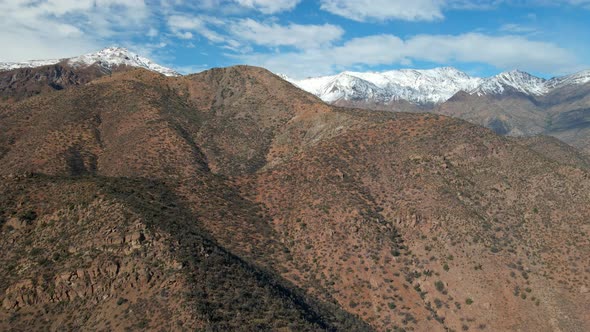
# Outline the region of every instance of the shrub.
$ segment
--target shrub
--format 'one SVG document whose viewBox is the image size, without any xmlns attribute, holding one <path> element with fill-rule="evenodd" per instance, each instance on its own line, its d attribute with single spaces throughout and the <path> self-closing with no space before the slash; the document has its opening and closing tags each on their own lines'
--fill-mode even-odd
<svg viewBox="0 0 590 332">
<path fill-rule="evenodd" d="M 439 292 L 443 292 L 445 288 L 444 283 L 441 281 L 439 280 L 434 283 L 435 287 Z"/>
<path fill-rule="evenodd" d="M 467 298 L 465 302 L 468 306 L 469 305 L 473 304 L 473 300 L 471 298 Z"/>
<path fill-rule="evenodd" d="M 442 301 L 440 299 L 436 298 L 435 297 L 434 302 L 436 307 L 440 309 L 443 305 Z"/>
<path fill-rule="evenodd" d="M 30 223 L 36 219 L 38 217 L 36 212 L 32 210 L 28 210 L 28 211 L 23 212 L 19 215 L 19 219 L 28 223 Z"/>
</svg>

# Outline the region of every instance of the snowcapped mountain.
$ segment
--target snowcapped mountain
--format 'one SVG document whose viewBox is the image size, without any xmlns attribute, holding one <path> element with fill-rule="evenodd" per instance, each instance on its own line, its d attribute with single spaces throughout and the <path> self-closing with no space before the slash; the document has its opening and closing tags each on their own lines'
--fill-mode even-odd
<svg viewBox="0 0 590 332">
<path fill-rule="evenodd" d="M 149 70 L 160 73 L 167 76 L 180 76 L 180 74 L 173 70 L 159 65 L 144 57 L 142 57 L 124 48 L 116 47 L 110 47 L 95 53 L 86 54 L 81 56 L 65 59 L 41 60 L 37 60 L 13 63 L 0 63 L 0 71 L 4 71 L 21 68 L 33 68 L 42 66 L 51 65 L 63 62 L 75 67 L 85 67 L 93 65 L 98 65 L 109 70 L 115 67 L 124 65 L 127 66 L 143 68 Z"/>
<path fill-rule="evenodd" d="M 548 92 L 545 79 L 539 78 L 518 70 L 512 70 L 514 71 L 504 72 L 492 77 L 484 79 L 483 81 L 476 89 L 469 91 L 471 94 L 484 95 L 499 95 L 510 89 L 529 95 L 542 95 Z"/>
<path fill-rule="evenodd" d="M 419 104 L 432 104 L 444 102 L 460 90 L 470 90 L 475 88 L 481 83 L 481 79 L 472 77 L 454 68 L 445 67 L 428 70 L 398 70 L 379 73 L 375 72 L 345 72 L 338 75 L 306 79 L 301 81 L 289 80 L 293 83 L 303 89 L 316 95 L 325 101 L 330 102 L 341 100 L 370 100 L 383 103 L 399 100 L 405 100 Z"/>
<path fill-rule="evenodd" d="M 51 59 L 53 60 L 34 60 L 23 62 L 0 62 L 0 72 L 5 71 L 22 68 L 33 68 L 55 64 L 61 61 L 62 60 Z"/>
<path fill-rule="evenodd" d="M 590 70 L 567 76 L 547 80 L 516 70 L 501 73 L 495 76 L 487 78 L 472 77 L 452 67 L 444 67 L 428 70 L 413 70 L 409 69 L 380 72 L 344 72 L 337 75 L 295 80 L 282 75 L 288 81 L 330 103 L 343 100 L 348 101 L 363 101 L 384 104 L 398 100 L 403 100 L 422 105 L 443 103 L 460 91 L 464 91 L 474 95 L 500 95 L 509 91 L 516 91 L 527 95 L 538 96 L 544 95 L 557 88 L 567 85 L 578 85 L 590 82 Z"/>
<path fill-rule="evenodd" d="M 326 77 L 322 77 L 315 79 L 311 79 L 296 84 L 313 93 L 319 96 L 324 100 L 328 102 L 334 102 L 341 99 L 351 100 L 362 99 L 369 99 L 377 101 L 387 101 L 387 95 L 385 90 L 369 81 L 367 81 L 345 72 L 335 76 Z"/>
<path fill-rule="evenodd" d="M 550 89 L 560 88 L 565 86 L 576 85 L 582 85 L 590 82 L 590 70 L 585 70 L 587 71 L 582 71 L 571 75 L 560 77 L 554 78 L 546 82 L 546 86 Z"/>
</svg>

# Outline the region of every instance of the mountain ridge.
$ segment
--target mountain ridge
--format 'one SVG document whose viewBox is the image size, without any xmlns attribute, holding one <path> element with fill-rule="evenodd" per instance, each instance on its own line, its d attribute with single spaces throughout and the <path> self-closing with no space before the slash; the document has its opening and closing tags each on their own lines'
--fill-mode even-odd
<svg viewBox="0 0 590 332">
<path fill-rule="evenodd" d="M 166 76 L 180 76 L 180 74 L 172 69 L 160 65 L 125 48 L 119 47 L 108 47 L 99 51 L 69 58 L 40 60 L 35 60 L 20 62 L 0 62 L 0 72 L 25 68 L 35 68 L 45 66 L 54 65 L 63 62 L 74 67 L 89 67 L 96 64 L 106 69 L 112 69 L 113 67 L 124 66 L 143 68 L 151 71 L 160 73 Z"/>
<path fill-rule="evenodd" d="M 311 77 L 303 79 L 295 79 L 283 74 L 277 73 L 279 77 L 316 96 L 328 103 L 334 103 L 340 101 L 360 101 L 386 104 L 398 101 L 406 101 L 419 106 L 438 105 L 450 100 L 456 93 L 463 91 L 473 95 L 499 95 L 512 91 L 532 96 L 544 96 L 559 88 L 590 83 L 590 70 L 581 71 L 573 74 L 545 79 L 517 69 L 503 72 L 489 77 L 472 76 L 454 67 L 444 66 L 430 69 L 417 69 L 407 68 L 395 70 L 358 72 L 352 71 L 344 71 L 334 75 Z M 0 62 L 0 73 L 17 69 L 36 68 L 63 63 L 76 68 L 85 68 L 96 65 L 109 71 L 118 66 L 125 66 L 142 68 L 168 76 L 181 76 L 181 74 L 172 69 L 160 65 L 125 48 L 119 47 L 108 47 L 99 51 L 69 58 L 37 60 L 18 62 Z"/>
<path fill-rule="evenodd" d="M 569 75 L 546 79 L 540 78 L 523 71 L 517 70 L 507 71 L 490 77 L 484 78 L 471 76 L 453 67 L 441 67 L 427 70 L 406 69 L 378 72 L 343 72 L 337 75 L 314 77 L 301 80 L 292 79 L 284 75 L 280 76 L 302 89 L 316 95 L 326 102 L 331 103 L 341 100 L 361 100 L 383 104 L 399 100 L 405 100 L 418 105 L 441 104 L 447 101 L 457 93 L 463 91 L 473 95 L 501 95 L 508 91 L 514 91 L 533 96 L 543 96 L 559 88 L 569 85 L 580 85 L 590 82 L 590 70 L 583 71 Z M 371 89 L 354 89 L 359 86 L 371 86 Z"/>
</svg>

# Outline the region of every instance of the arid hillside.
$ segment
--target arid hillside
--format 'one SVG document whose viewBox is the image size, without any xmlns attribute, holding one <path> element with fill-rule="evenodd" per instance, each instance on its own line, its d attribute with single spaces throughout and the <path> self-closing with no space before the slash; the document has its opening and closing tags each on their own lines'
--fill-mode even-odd
<svg viewBox="0 0 590 332">
<path fill-rule="evenodd" d="M 502 135 L 521 136 L 547 135 L 555 137 L 587 153 L 590 151 L 590 143 L 588 139 L 590 96 L 590 84 L 576 86 L 568 86 L 557 89 L 546 95 L 538 97 L 530 96 L 516 92 L 507 92 L 501 95 L 479 96 L 461 92 L 445 103 L 434 109 L 435 113 L 456 117 L 485 126 Z"/>
<path fill-rule="evenodd" d="M 384 111 L 403 112 L 426 112 L 458 118 L 488 128 L 501 135 L 516 137 L 534 137 L 539 135 L 554 137 L 578 149 L 589 156 L 590 150 L 589 130 L 590 126 L 590 84 L 577 85 L 560 87 L 542 96 L 530 95 L 508 88 L 501 94 L 479 94 L 460 91 L 443 103 L 435 105 L 418 105 L 403 101 L 393 101 L 385 103 L 368 100 L 337 100 L 333 105 L 342 107 Z"/>
<path fill-rule="evenodd" d="M 506 138 L 482 127 L 441 115 L 366 111 L 329 106 L 262 68 L 239 66 L 174 78 L 142 70 L 123 71 L 60 90 L 47 90 L 0 105 L 1 246 L 4 253 L 0 270 L 0 329 L 85 329 L 221 330 L 446 331 L 586 331 L 590 326 L 590 251 L 590 174 L 586 157 L 559 141 Z"/>
<path fill-rule="evenodd" d="M 22 100 L 29 97 L 53 91 L 57 91 L 77 86 L 83 85 L 93 80 L 101 77 L 110 75 L 114 72 L 118 72 L 130 69 L 124 66 L 108 70 L 97 65 L 80 68 L 73 67 L 64 61 L 54 65 L 50 65 L 33 68 L 23 68 L 0 72 L 0 103 L 14 102 Z"/>
</svg>

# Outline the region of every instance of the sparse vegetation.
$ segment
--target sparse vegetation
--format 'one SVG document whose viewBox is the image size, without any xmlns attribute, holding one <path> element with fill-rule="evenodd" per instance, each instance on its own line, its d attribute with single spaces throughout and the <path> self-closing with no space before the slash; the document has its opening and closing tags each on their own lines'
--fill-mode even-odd
<svg viewBox="0 0 590 332">
<path fill-rule="evenodd" d="M 434 283 L 434 284 L 437 291 L 442 292 L 445 290 L 445 287 L 443 282 L 439 280 Z"/>
<path fill-rule="evenodd" d="M 447 327 L 503 331 L 508 322 L 480 320 L 479 313 L 489 305 L 500 316 L 510 316 L 515 307 L 523 321 L 539 320 L 539 278 L 544 288 L 541 297 L 564 311 L 552 288 L 563 290 L 562 299 L 575 306 L 586 305 L 579 293 L 587 279 L 590 242 L 583 235 L 589 206 L 584 199 L 590 187 L 584 166 L 566 165 L 522 144 L 521 138 L 501 137 L 474 125 L 444 116 L 332 108 L 258 68 L 217 69 L 173 80 L 141 71 L 115 74 L 97 82 L 0 106 L 0 158 L 1 164 L 0 218 L 10 225 L 2 225 L 0 269 L 0 292 L 13 289 L 40 293 L 25 309 L 9 301 L 23 294 L 0 294 L 4 306 L 16 305 L 8 316 L 0 316 L 0 328 L 47 330 L 56 323 L 68 330 L 87 330 L 89 322 L 105 321 L 105 330 L 156 329 L 340 331 L 441 329 Z M 515 287 L 513 298 L 491 296 L 505 292 L 505 287 Z M 116 317 L 99 316 L 115 307 Z M 567 324 L 581 319 L 573 310 Z M 92 284 L 93 290 L 71 291 Z"/>
</svg>

